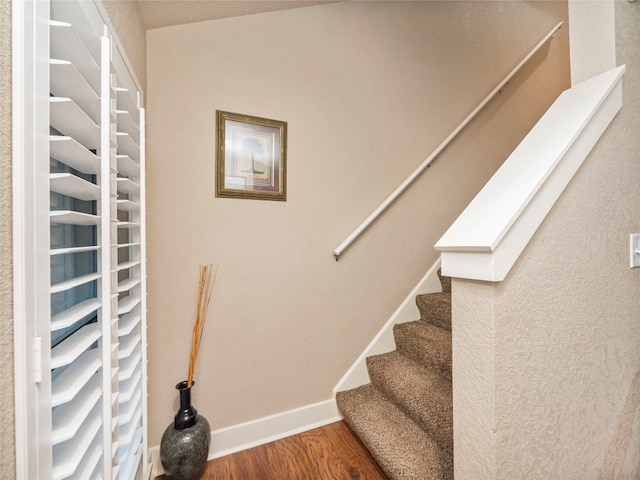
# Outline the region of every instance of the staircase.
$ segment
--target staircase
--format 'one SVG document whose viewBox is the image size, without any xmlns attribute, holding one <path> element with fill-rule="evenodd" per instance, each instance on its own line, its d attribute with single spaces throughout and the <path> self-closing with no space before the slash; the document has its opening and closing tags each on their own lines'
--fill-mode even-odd
<svg viewBox="0 0 640 480">
<path fill-rule="evenodd" d="M 415 299 L 421 315 L 420 320 L 394 325 L 395 351 L 366 358 L 371 383 L 337 394 L 338 407 L 352 431 L 357 435 L 391 480 L 453 480 L 453 434 L 451 356 L 451 280 L 438 273 L 444 292 L 419 295 Z"/>
</svg>

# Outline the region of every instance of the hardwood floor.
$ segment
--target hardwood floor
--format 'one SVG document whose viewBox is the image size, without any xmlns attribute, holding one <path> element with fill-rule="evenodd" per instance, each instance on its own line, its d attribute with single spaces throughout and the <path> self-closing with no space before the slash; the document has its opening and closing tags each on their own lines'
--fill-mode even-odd
<svg viewBox="0 0 640 480">
<path fill-rule="evenodd" d="M 389 480 L 378 466 L 358 439 L 352 433 L 343 421 L 332 424 L 247 450 L 210 461 L 201 480 Z"/>
</svg>

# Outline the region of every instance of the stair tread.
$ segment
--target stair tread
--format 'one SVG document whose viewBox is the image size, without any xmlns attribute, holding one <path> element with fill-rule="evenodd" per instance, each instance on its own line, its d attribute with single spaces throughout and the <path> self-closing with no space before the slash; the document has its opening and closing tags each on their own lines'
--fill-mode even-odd
<svg viewBox="0 0 640 480">
<path fill-rule="evenodd" d="M 413 420 L 417 423 L 448 452 L 453 452 L 453 428 L 452 383 L 447 379 L 443 378 L 433 370 L 417 363 L 396 351 L 373 356 L 366 359 L 372 384 L 396 404 Z"/>
<path fill-rule="evenodd" d="M 416 304 L 420 312 L 422 320 L 444 329 L 451 331 L 451 294 L 446 292 L 439 292 L 417 295 L 416 298 Z"/>
<path fill-rule="evenodd" d="M 407 357 L 438 372 L 441 376 L 449 380 L 452 380 L 452 337 L 451 332 L 423 321 L 413 321 L 394 325 L 393 332 L 397 350 Z"/>
<path fill-rule="evenodd" d="M 438 443 L 434 440 L 389 399 L 371 384 L 336 394 L 338 405 L 348 425 L 360 439 L 391 480 L 444 480 L 453 478 L 452 456 L 443 453 Z"/>
</svg>

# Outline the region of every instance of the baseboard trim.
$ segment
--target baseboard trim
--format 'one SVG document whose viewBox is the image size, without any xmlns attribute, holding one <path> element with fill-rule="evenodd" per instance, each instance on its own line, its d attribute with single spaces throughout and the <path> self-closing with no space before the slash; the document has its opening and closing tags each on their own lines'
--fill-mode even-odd
<svg viewBox="0 0 640 480">
<path fill-rule="evenodd" d="M 416 320 L 420 318 L 420 313 L 415 302 L 416 295 L 430 293 L 441 292 L 442 288 L 437 273 L 440 263 L 440 256 L 434 264 L 410 293 L 342 378 L 334 389 L 334 396 L 339 391 L 351 389 L 370 382 L 366 364 L 367 357 L 392 351 L 396 348 L 393 333 L 393 325 Z"/>
<path fill-rule="evenodd" d="M 232 426 L 212 431 L 211 444 L 208 459 L 210 460 L 234 453 L 329 424 L 342 419 L 334 398 L 324 401 Z M 437 272 L 441 262 L 439 258 L 411 292 L 336 386 L 334 392 L 355 387 L 369 382 L 365 360 L 368 356 L 395 350 L 393 335 L 393 326 L 397 323 L 403 323 L 418 319 L 420 314 L 415 303 L 415 295 L 442 291 Z M 159 445 L 149 448 L 149 454 L 151 465 L 151 478 L 162 475 L 164 471 L 160 459 Z"/>
<path fill-rule="evenodd" d="M 335 398 L 324 401 L 232 426 L 212 431 L 211 442 L 208 459 L 210 460 L 234 453 L 319 427 L 341 420 L 342 418 L 338 411 Z M 164 471 L 160 459 L 159 445 L 149 449 L 149 454 L 152 465 L 152 471 L 151 478 L 162 475 Z"/>
</svg>

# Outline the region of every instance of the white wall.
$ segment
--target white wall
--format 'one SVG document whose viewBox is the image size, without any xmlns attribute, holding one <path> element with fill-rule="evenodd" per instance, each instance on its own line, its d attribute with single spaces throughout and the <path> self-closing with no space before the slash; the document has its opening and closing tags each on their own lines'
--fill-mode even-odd
<svg viewBox="0 0 640 480">
<path fill-rule="evenodd" d="M 456 478 L 526 479 L 631 479 L 640 477 L 637 453 L 640 449 L 640 349 L 639 297 L 640 271 L 629 269 L 629 234 L 640 231 L 640 171 L 637 164 L 640 151 L 640 100 L 637 94 L 640 77 L 640 29 L 640 4 L 623 1 L 615 2 L 616 48 L 618 63 L 628 65 L 623 81 L 624 106 L 574 178 L 505 280 L 496 284 L 453 279 L 454 373 L 454 409 L 461 413 L 455 419 Z M 589 50 L 580 50 L 586 56 L 571 58 L 589 68 Z M 595 55 L 595 72 L 612 60 Z M 464 369 L 465 365 L 477 366 L 477 370 Z"/>
<path fill-rule="evenodd" d="M 565 2 L 470 2 L 346 2 L 148 31 L 148 165 L 149 389 L 150 445 L 158 445 L 161 433 L 174 416 L 177 399 L 173 386 L 186 377 L 191 327 L 194 317 L 198 264 L 212 262 L 220 266 L 195 376 L 194 403 L 216 429 L 329 399 L 333 387 L 437 257 L 433 244 L 556 97 L 569 83 L 567 28 L 551 42 L 389 212 L 336 264 L 331 250 L 399 184 L 526 53 L 560 20 L 566 20 L 567 6 Z M 214 198 L 215 109 L 288 121 L 288 198 L 287 203 Z"/>
</svg>

